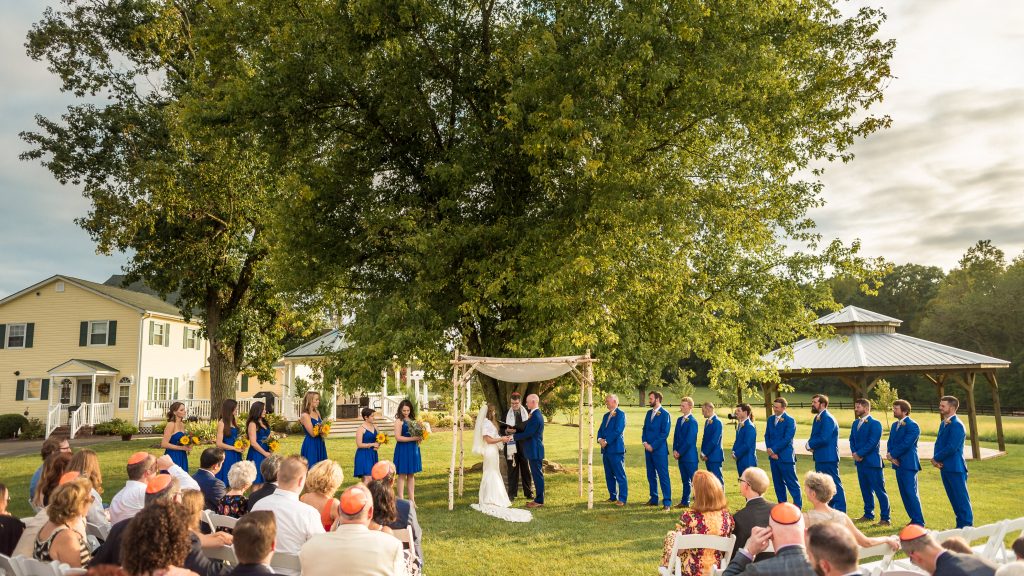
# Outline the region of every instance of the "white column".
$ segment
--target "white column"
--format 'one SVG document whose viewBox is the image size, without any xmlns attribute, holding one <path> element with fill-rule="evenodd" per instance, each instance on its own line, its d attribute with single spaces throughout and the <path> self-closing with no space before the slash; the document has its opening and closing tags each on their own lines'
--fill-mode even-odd
<svg viewBox="0 0 1024 576">
<path fill-rule="evenodd" d="M 90 398 L 89 419 L 88 424 L 92 425 L 94 422 L 94 416 L 95 404 L 97 380 L 96 374 L 94 373 L 91 378 L 91 393 Z"/>
<path fill-rule="evenodd" d="M 472 393 L 471 388 L 471 383 L 472 379 L 468 379 L 466 383 L 466 388 L 464 402 L 464 406 L 463 413 L 469 413 L 471 406 L 471 397 Z"/>
<path fill-rule="evenodd" d="M 382 379 L 382 389 L 381 408 L 383 408 L 384 399 L 387 395 L 388 389 L 388 374 L 386 369 L 382 369 L 381 373 Z"/>
</svg>

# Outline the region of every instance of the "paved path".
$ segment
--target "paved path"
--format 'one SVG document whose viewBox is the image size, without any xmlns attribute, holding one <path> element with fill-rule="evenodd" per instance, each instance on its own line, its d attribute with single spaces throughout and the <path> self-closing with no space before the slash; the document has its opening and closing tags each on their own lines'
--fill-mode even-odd
<svg viewBox="0 0 1024 576">
<path fill-rule="evenodd" d="M 934 442 L 930 441 L 919 441 L 918 446 L 918 455 L 920 460 L 925 462 L 931 459 L 934 453 Z M 795 455 L 811 456 L 811 453 L 805 449 L 806 439 L 796 438 L 793 443 Z M 997 457 L 1006 454 L 995 449 L 981 447 L 981 459 L 983 460 Z M 840 439 L 839 444 L 839 452 L 841 458 L 850 458 L 852 454 L 848 443 Z M 971 446 L 969 440 L 965 444 L 963 452 L 965 460 L 972 460 Z M 766 451 L 765 442 L 758 442 L 757 449 L 762 452 Z M 883 458 L 886 452 L 886 440 L 880 441 Z M 728 445 L 724 447 L 728 450 Z"/>
<path fill-rule="evenodd" d="M 30 455 L 33 454 L 39 456 L 43 440 L 8 440 L 0 441 L 0 458 L 4 457 Z M 71 445 L 73 449 L 83 448 L 102 443 L 116 441 L 120 440 L 115 436 L 88 436 L 76 438 L 70 441 Z M 133 435 L 133 439 L 148 438 L 160 438 L 156 435 L 137 435 Z"/>
</svg>

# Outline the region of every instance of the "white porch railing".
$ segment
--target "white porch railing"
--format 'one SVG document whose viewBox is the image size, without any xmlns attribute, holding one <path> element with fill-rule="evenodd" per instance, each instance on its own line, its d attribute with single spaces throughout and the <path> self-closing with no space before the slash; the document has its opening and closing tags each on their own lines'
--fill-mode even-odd
<svg viewBox="0 0 1024 576">
<path fill-rule="evenodd" d="M 187 417 L 196 417 L 203 420 L 209 420 L 211 417 L 211 400 L 205 399 L 193 399 L 189 400 L 143 400 L 142 420 L 150 421 L 157 420 L 166 420 L 166 416 L 172 404 L 176 402 L 181 402 L 185 405 L 187 412 Z"/>
<path fill-rule="evenodd" d="M 87 417 L 88 419 L 90 405 L 87 403 L 83 403 L 75 410 L 70 414 L 69 423 L 69 438 L 74 439 L 77 433 L 86 422 Z"/>
<path fill-rule="evenodd" d="M 298 420 L 301 413 L 301 399 L 293 398 L 280 398 L 280 414 L 286 419 L 290 421 Z"/>
<path fill-rule="evenodd" d="M 60 417 L 63 412 L 64 406 L 58 403 L 50 407 L 47 414 L 46 431 L 46 437 L 48 438 L 52 432 L 60 426 Z"/>
<path fill-rule="evenodd" d="M 89 405 L 89 415 L 88 424 L 94 426 L 98 424 L 112 420 L 114 412 L 113 403 L 98 403 Z"/>
</svg>

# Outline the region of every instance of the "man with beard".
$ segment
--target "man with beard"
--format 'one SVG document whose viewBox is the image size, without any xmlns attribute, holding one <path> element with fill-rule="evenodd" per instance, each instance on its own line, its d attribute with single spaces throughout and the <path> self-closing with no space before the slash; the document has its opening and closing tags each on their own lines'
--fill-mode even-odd
<svg viewBox="0 0 1024 576">
<path fill-rule="evenodd" d="M 529 463 L 525 456 L 515 443 L 509 443 L 504 445 L 507 465 L 508 498 L 514 501 L 518 494 L 520 480 L 522 481 L 523 495 L 528 500 L 534 500 L 533 489 Z M 506 427 L 506 434 L 513 434 L 524 431 L 529 412 L 521 404 L 521 395 L 515 391 L 510 397 L 510 407 L 504 420 Z"/>
<path fill-rule="evenodd" d="M 654 391 L 648 395 L 650 409 L 647 414 L 642 429 L 642 440 L 645 453 L 645 460 L 650 496 L 647 506 L 659 506 L 658 495 L 658 487 L 660 483 L 662 499 L 661 504 L 665 510 L 670 510 L 672 502 L 671 497 L 671 482 L 668 473 L 668 449 L 667 440 L 671 427 L 671 418 L 667 410 L 662 409 L 661 404 L 663 397 L 660 392 Z"/>
<path fill-rule="evenodd" d="M 880 520 L 878 526 L 890 526 L 890 510 L 889 499 L 886 492 L 880 448 L 880 442 L 882 434 L 882 424 L 870 415 L 871 405 L 868 399 L 862 398 L 855 401 L 854 407 L 856 419 L 852 425 L 849 439 L 852 456 L 854 460 L 864 504 L 864 513 L 857 521 L 874 521 L 874 500 L 877 496 L 880 510 Z"/>
<path fill-rule="evenodd" d="M 911 524 L 925 526 L 918 489 L 917 475 L 921 468 L 917 449 L 920 432 L 920 426 L 910 418 L 911 406 L 909 402 L 901 399 L 894 402 L 892 408 L 894 419 L 887 444 L 887 452 L 886 459 L 891 462 L 895 472 L 898 488 Z"/>
<path fill-rule="evenodd" d="M 968 471 L 963 456 L 963 449 L 966 437 L 965 425 L 957 418 L 958 398 L 951 396 L 943 396 L 940 400 L 939 409 L 942 420 L 934 447 L 934 453 L 931 461 L 934 466 L 940 469 L 940 476 L 956 517 L 956 527 L 961 528 L 973 525 L 973 513 L 967 486 Z"/>
<path fill-rule="evenodd" d="M 832 522 L 825 522 L 808 527 L 805 537 L 807 556 L 817 576 L 835 576 L 860 575 L 858 568 L 858 546 L 852 534 L 840 524 Z"/>
<path fill-rule="evenodd" d="M 845 492 L 839 475 L 838 424 L 836 420 L 828 411 L 829 398 L 823 394 L 815 394 L 812 398 L 812 405 L 811 410 L 815 417 L 813 421 L 810 437 L 806 444 L 807 450 L 811 451 L 815 465 L 815 471 L 826 474 L 833 478 L 836 488 L 836 494 L 829 503 L 829 507 L 846 513 Z"/>
</svg>

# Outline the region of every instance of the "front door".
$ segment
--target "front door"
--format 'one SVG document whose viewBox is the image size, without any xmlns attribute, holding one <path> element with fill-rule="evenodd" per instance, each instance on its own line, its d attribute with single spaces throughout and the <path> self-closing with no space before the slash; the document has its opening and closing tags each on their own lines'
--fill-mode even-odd
<svg viewBox="0 0 1024 576">
<path fill-rule="evenodd" d="M 79 404 L 91 402 L 92 394 L 92 378 L 79 378 L 77 381 L 77 393 L 76 404 Z"/>
</svg>

